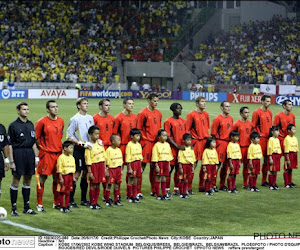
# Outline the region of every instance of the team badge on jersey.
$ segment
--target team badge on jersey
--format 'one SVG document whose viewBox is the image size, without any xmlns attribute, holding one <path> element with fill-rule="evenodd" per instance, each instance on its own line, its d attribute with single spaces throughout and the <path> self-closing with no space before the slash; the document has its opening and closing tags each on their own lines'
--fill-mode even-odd
<svg viewBox="0 0 300 250">
<path fill-rule="evenodd" d="M 31 131 L 31 137 L 35 138 L 35 131 Z"/>
<path fill-rule="evenodd" d="M 4 140 L 4 135 L 0 135 L 0 142 L 3 142 Z"/>
</svg>

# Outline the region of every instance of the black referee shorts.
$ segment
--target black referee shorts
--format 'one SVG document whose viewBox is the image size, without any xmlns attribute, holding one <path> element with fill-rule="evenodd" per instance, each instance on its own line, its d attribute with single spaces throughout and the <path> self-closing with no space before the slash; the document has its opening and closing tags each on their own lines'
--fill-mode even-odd
<svg viewBox="0 0 300 250">
<path fill-rule="evenodd" d="M 0 179 L 4 178 L 5 177 L 4 162 L 1 152 L 0 155 Z"/>
<path fill-rule="evenodd" d="M 14 149 L 13 150 L 13 156 L 16 167 L 16 171 L 12 171 L 12 175 L 16 176 L 33 175 L 35 174 L 35 156 L 34 152 L 32 148 L 16 148 Z"/>
<path fill-rule="evenodd" d="M 77 172 L 85 170 L 87 170 L 87 168 L 85 162 L 85 148 L 75 145 L 74 148 L 73 157 L 75 158 L 76 170 Z"/>
</svg>

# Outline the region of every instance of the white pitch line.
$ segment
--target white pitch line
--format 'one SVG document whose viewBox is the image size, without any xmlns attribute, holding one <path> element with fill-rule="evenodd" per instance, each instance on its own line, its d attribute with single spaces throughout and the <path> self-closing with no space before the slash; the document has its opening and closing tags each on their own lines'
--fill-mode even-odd
<svg viewBox="0 0 300 250">
<path fill-rule="evenodd" d="M 18 227 L 24 229 L 36 232 L 45 234 L 47 235 L 62 236 L 62 234 L 57 233 L 41 229 L 32 227 L 25 225 L 13 222 L 8 220 L 3 220 L 5 221 L 0 221 L 2 223 L 9 225 Z"/>
</svg>

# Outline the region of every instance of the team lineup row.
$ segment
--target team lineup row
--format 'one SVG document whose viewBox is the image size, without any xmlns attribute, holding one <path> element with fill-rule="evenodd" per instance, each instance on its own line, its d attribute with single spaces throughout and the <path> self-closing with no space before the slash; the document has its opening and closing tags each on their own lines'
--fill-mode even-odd
<svg viewBox="0 0 300 250">
<path fill-rule="evenodd" d="M 241 119 L 233 123 L 233 119 L 230 115 L 230 102 L 221 102 L 221 114 L 215 117 L 210 127 L 209 115 L 205 110 L 206 106 L 205 97 L 197 97 L 196 108 L 187 115 L 186 120 L 181 118 L 182 106 L 178 103 L 173 103 L 170 108 L 173 113 L 164 123 L 164 129 L 161 129 L 162 115 L 157 108 L 158 96 L 151 93 L 148 97 L 148 106 L 140 111 L 137 116 L 132 113 L 134 103 L 133 99 L 125 99 L 123 103 L 124 110 L 115 117 L 110 115 L 110 101 L 106 99 L 99 100 L 99 112 L 93 116 L 88 114 L 88 99 L 79 97 L 76 104 L 78 111 L 70 120 L 66 133 L 67 141 L 62 145 L 64 122 L 58 115 L 58 104 L 52 99 L 45 104 L 48 115 L 38 120 L 35 126 L 27 118 L 30 109 L 26 103 L 17 104 L 18 118 L 9 125 L 7 137 L 5 127 L 1 125 L 0 143 L 5 159 L 1 159 L 1 181 L 4 176 L 4 170 L 12 169 L 13 180 L 10 190 L 13 216 L 18 216 L 16 205 L 19 183 L 22 175 L 23 179 L 22 191 L 24 202 L 24 213 L 37 214 L 29 205 L 31 179 L 36 167 L 37 185 L 37 211 L 44 212 L 43 201 L 44 185 L 49 175 L 53 175 L 53 184 L 54 208 L 60 208 L 62 212 L 70 211 L 68 207 L 79 208 L 74 201 L 74 194 L 76 190 L 76 182 L 80 176 L 81 200 L 80 204 L 88 206 L 92 209 L 101 209 L 97 202 L 100 191 L 100 182 L 103 186 L 103 196 L 107 206 L 122 205 L 120 197 L 120 181 L 123 165 L 127 165 L 126 192 L 129 201 L 135 203 L 143 199 L 142 190 L 142 173 L 148 163 L 150 163 L 149 175 L 151 187 L 151 195 L 161 200 L 170 199 L 170 174 L 174 169 L 174 194 L 179 194 L 183 198 L 189 198 L 188 194 L 193 194 L 192 187 L 195 165 L 202 160 L 199 176 L 199 192 L 203 191 L 207 195 L 212 195 L 212 191 L 224 190 L 236 194 L 235 177 L 239 172 L 239 166 L 243 162 L 243 188 L 248 188 L 252 191 L 259 191 L 256 186 L 256 179 L 260 169 L 255 158 L 249 156 L 248 149 L 250 145 L 259 145 L 264 159 L 262 166 L 262 185 L 277 191 L 276 172 L 280 170 L 280 156 L 285 152 L 284 178 L 286 187 L 295 187 L 291 180 L 292 169 L 297 167 L 297 155 L 298 147 L 295 135 L 295 117 L 292 111 L 292 103 L 288 100 L 283 102 L 283 112 L 278 113 L 272 123 L 272 112 L 268 109 L 272 98 L 266 94 L 262 98 L 262 107 L 253 112 L 251 123 L 248 119 L 250 110 L 243 106 L 240 111 Z M 217 170 L 221 171 L 219 189 L 216 185 Z M 110 197 L 111 184 L 114 186 L 114 202 Z M 292 138 L 284 149 L 284 139 L 288 136 Z M 86 198 L 89 185 L 89 202 Z M 127 152 L 127 146 L 132 146 L 132 150 Z M 268 169 L 270 171 L 268 184 L 267 179 Z M 228 174 L 227 181 L 228 187 L 224 186 Z M 281 152 L 278 152 L 278 140 Z M 66 174 L 65 169 L 72 171 Z M 251 153 L 256 155 L 259 150 Z M 270 128 L 272 133 L 269 140 Z M 236 152 L 239 147 L 240 155 Z M 65 197 L 65 206 L 62 198 Z M 288 147 L 291 152 L 286 152 Z"/>
</svg>

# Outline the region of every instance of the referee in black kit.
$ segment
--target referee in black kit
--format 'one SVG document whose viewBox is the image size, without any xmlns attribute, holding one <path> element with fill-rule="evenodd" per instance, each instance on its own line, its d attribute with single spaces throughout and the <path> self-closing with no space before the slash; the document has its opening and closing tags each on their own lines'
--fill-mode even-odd
<svg viewBox="0 0 300 250">
<path fill-rule="evenodd" d="M 9 150 L 10 166 L 12 170 L 13 180 L 10 189 L 11 201 L 12 207 L 11 216 L 18 216 L 17 208 L 16 203 L 17 205 L 18 187 L 22 175 L 23 179 L 22 193 L 24 201 L 24 208 L 23 213 L 33 215 L 38 214 L 29 207 L 30 191 L 31 178 L 35 173 L 35 168 L 39 161 L 37 149 L 35 142 L 35 131 L 33 123 L 27 119 L 29 112 L 29 108 L 27 103 L 21 102 L 16 107 L 18 115 L 17 119 L 9 125 L 8 131 L 9 143 Z"/>
</svg>

